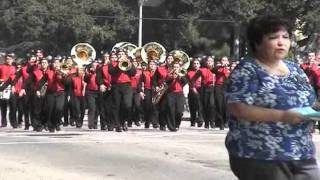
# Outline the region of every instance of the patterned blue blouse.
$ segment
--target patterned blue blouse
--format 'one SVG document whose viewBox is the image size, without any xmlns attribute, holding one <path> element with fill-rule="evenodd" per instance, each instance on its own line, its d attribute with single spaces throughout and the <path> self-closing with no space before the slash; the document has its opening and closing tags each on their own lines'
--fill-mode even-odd
<svg viewBox="0 0 320 180">
<path fill-rule="evenodd" d="M 314 90 L 308 82 L 305 73 L 295 63 L 288 61 L 284 61 L 291 72 L 285 76 L 278 76 L 269 74 L 265 69 L 256 63 L 253 59 L 247 58 L 239 63 L 233 71 L 228 80 L 226 86 L 227 103 L 236 102 L 240 102 L 245 104 L 269 108 L 285 110 L 293 108 L 310 106 L 314 103 L 316 99 Z M 226 146 L 230 156 L 266 160 L 291 160 L 312 159 L 315 155 L 315 148 L 312 139 L 311 131 L 313 122 L 306 121 L 296 124 L 290 124 L 279 122 L 251 122 L 239 119 L 228 113 L 227 117 L 229 121 L 229 131 L 226 138 Z"/>
</svg>

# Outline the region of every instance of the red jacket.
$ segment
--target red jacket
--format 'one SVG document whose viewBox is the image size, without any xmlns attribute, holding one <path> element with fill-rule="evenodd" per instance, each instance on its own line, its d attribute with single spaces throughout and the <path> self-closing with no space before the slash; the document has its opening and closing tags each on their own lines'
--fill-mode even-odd
<svg viewBox="0 0 320 180">
<path fill-rule="evenodd" d="M 186 75 L 189 81 L 189 86 L 190 90 L 192 88 L 200 88 L 201 86 L 201 80 L 202 80 L 201 76 L 194 81 L 194 83 L 191 83 L 190 81 L 194 75 L 195 75 L 197 71 L 193 70 L 189 70 L 187 73 L 187 75 Z"/>
<path fill-rule="evenodd" d="M 142 74 L 142 70 L 140 69 L 136 69 L 136 73 L 134 77 L 133 75 L 131 78 L 131 86 L 133 89 L 137 89 L 137 88 L 139 81 L 140 78 Z"/>
<path fill-rule="evenodd" d="M 216 73 L 216 79 L 215 84 L 218 85 L 222 85 L 229 75 L 230 73 L 230 71 L 228 67 L 220 66 L 218 68 L 217 66 Z"/>
<path fill-rule="evenodd" d="M 87 84 L 86 88 L 89 90 L 93 91 L 97 91 L 98 90 L 98 86 L 96 82 L 96 73 L 94 72 L 91 72 L 87 73 Z"/>
<path fill-rule="evenodd" d="M 83 77 L 79 76 L 73 76 L 72 78 L 71 76 L 72 90 L 72 95 L 77 96 L 83 96 L 83 95 L 82 91 L 84 87 L 83 82 Z"/>
</svg>

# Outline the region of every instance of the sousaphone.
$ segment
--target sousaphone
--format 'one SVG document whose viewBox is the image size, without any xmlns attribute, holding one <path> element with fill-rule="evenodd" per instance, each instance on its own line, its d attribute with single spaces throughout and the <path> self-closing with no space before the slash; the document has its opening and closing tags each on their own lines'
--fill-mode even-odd
<svg viewBox="0 0 320 180">
<path fill-rule="evenodd" d="M 95 59 L 96 57 L 96 52 L 95 50 L 90 44 L 86 43 L 79 43 L 75 45 L 74 45 L 71 50 L 71 56 L 73 60 L 78 66 L 79 67 L 83 67 L 83 66 L 91 64 Z"/>
<path fill-rule="evenodd" d="M 163 63 L 165 61 L 166 57 L 166 49 L 160 44 L 156 42 L 149 42 L 142 47 L 141 52 L 141 59 L 142 57 L 143 61 L 148 62 L 152 60 L 158 61 L 159 63 Z"/>
<path fill-rule="evenodd" d="M 190 65 L 190 59 L 188 55 L 188 54 L 181 50 L 174 50 L 169 53 L 170 55 L 171 53 L 174 59 L 174 62 L 179 62 L 181 67 L 180 75 L 186 75 L 188 69 Z"/>
</svg>

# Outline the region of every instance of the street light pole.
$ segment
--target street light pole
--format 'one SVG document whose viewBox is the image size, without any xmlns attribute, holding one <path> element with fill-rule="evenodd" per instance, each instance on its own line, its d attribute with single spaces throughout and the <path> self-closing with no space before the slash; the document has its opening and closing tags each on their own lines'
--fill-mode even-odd
<svg viewBox="0 0 320 180">
<path fill-rule="evenodd" d="M 141 47 L 142 47 L 142 26 L 143 16 L 142 12 L 143 8 L 143 4 L 145 0 L 139 0 L 139 27 L 138 42 L 138 46 Z"/>
</svg>

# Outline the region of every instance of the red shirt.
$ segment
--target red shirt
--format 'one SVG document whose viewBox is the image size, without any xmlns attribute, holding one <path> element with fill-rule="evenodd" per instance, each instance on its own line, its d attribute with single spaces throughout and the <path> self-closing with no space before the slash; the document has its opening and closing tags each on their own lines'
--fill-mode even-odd
<svg viewBox="0 0 320 180">
<path fill-rule="evenodd" d="M 15 93 L 18 94 L 19 94 L 20 90 L 21 91 L 23 84 L 23 77 L 20 77 L 17 81 L 15 85 L 14 84 L 15 89 Z"/>
<path fill-rule="evenodd" d="M 33 70 L 32 73 L 34 77 L 34 80 L 32 90 L 34 90 L 34 92 L 39 84 L 39 82 L 43 76 L 43 72 L 44 73 L 38 66 L 33 66 Z"/>
<path fill-rule="evenodd" d="M 201 86 L 201 79 L 202 79 L 200 75 L 199 79 L 198 77 L 193 84 L 189 82 L 189 86 L 190 90 L 192 88 L 200 88 Z M 188 80 L 192 80 L 190 79 L 195 75 L 197 71 L 193 70 L 190 70 L 188 71 L 186 77 L 187 75 Z"/>
<path fill-rule="evenodd" d="M 113 76 L 112 77 L 112 82 L 117 83 L 115 84 L 122 83 L 130 83 L 131 79 L 131 77 L 126 73 L 120 70 Z M 112 61 L 112 67 L 115 68 L 116 68 L 117 65 L 118 67 L 118 62 L 116 61 Z"/>
<path fill-rule="evenodd" d="M 205 87 L 208 87 L 215 84 L 215 82 L 216 78 L 214 73 L 212 73 L 210 69 L 205 67 L 206 68 L 200 68 L 200 72 L 202 77 L 202 81 Z"/>
<path fill-rule="evenodd" d="M 167 76 L 168 72 L 168 68 L 165 66 L 159 66 L 157 69 L 158 73 L 159 71 L 158 83 L 159 85 L 163 84 L 163 83 L 165 80 Z"/>
<path fill-rule="evenodd" d="M 0 80 L 2 81 L 6 81 L 9 77 L 12 81 L 14 79 L 16 70 L 16 67 L 12 65 L 5 64 L 1 64 L 0 67 Z"/>
<path fill-rule="evenodd" d="M 134 77 L 133 75 L 131 78 L 131 87 L 134 89 L 136 89 L 141 75 L 142 74 L 142 70 L 140 69 L 136 69 L 136 73 Z"/>
<path fill-rule="evenodd" d="M 183 86 L 182 82 L 178 79 L 174 79 L 170 84 L 169 87 L 169 91 L 172 92 L 183 92 Z"/>
<path fill-rule="evenodd" d="M 58 77 L 55 71 L 50 69 L 48 69 L 45 73 L 47 77 L 47 91 L 55 92 L 64 91 L 64 84 L 62 82 L 62 77 Z"/>
<path fill-rule="evenodd" d="M 222 85 L 229 75 L 230 73 L 230 71 L 228 67 L 219 66 L 218 68 L 217 66 L 216 75 L 216 79 L 215 84 L 218 85 Z"/>
<path fill-rule="evenodd" d="M 101 68 L 102 77 L 103 79 L 103 83 L 106 87 L 110 86 L 111 80 L 111 75 L 109 74 L 108 65 L 103 65 Z"/>
<path fill-rule="evenodd" d="M 143 72 L 143 83 L 144 89 L 152 89 L 152 84 L 151 79 L 154 74 L 155 73 L 150 72 L 152 71 L 147 70 Z"/>
<path fill-rule="evenodd" d="M 72 78 L 71 76 L 72 86 L 72 94 L 75 96 L 83 96 L 82 91 L 84 87 L 83 84 L 83 78 L 80 76 L 73 76 Z"/>
<path fill-rule="evenodd" d="M 94 72 L 90 72 L 86 75 L 88 76 L 88 80 L 86 88 L 89 90 L 93 91 L 97 91 L 98 90 L 98 86 L 96 82 L 96 73 Z"/>
</svg>

